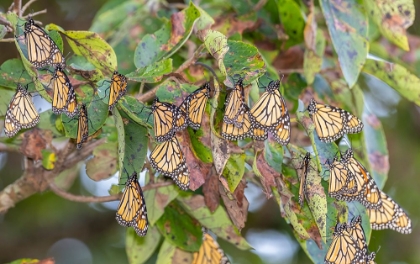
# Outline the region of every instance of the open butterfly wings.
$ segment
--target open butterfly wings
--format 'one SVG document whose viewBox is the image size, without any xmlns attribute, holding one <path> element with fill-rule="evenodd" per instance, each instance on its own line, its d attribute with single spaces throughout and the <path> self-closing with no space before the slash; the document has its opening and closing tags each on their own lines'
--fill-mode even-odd
<svg viewBox="0 0 420 264">
<path fill-rule="evenodd" d="M 197 130 L 200 128 L 202 119 L 207 102 L 210 96 L 210 83 L 207 82 L 194 92 L 187 96 L 179 108 L 186 113 L 186 120 L 188 125 L 195 130 Z"/>
<path fill-rule="evenodd" d="M 28 54 L 28 59 L 36 68 L 40 68 L 44 67 L 48 65 L 65 67 L 65 60 L 61 52 L 55 43 L 50 37 L 40 26 L 36 25 L 33 19 L 29 18 L 25 25 L 24 33 Z"/>
<path fill-rule="evenodd" d="M 164 175 L 172 178 L 177 185 L 183 190 L 187 190 L 189 187 L 190 178 L 189 177 L 189 171 L 187 167 L 185 157 L 182 151 L 178 141 L 176 137 L 172 137 L 171 139 L 160 144 L 156 146 L 150 155 L 150 161 L 153 168 Z"/>
<path fill-rule="evenodd" d="M 78 126 L 77 134 L 76 143 L 77 148 L 79 149 L 81 148 L 83 143 L 87 140 L 89 132 L 88 125 L 88 117 L 86 105 L 83 104 L 80 109 L 79 113 Z"/>
<path fill-rule="evenodd" d="M 110 88 L 110 93 L 108 102 L 109 110 L 111 112 L 113 108 L 119 99 L 123 96 L 124 96 L 127 90 L 127 79 L 124 75 L 120 74 L 116 71 L 114 71 L 111 81 Z"/>
<path fill-rule="evenodd" d="M 367 208 L 379 209 L 382 204 L 380 197 L 380 191 L 375 182 L 363 165 L 354 158 L 353 151 L 349 148 L 344 154 L 341 159 L 342 164 L 353 174 L 357 188 L 356 192 L 352 194 L 344 194 L 344 199 L 347 201 L 351 201 L 356 200 L 358 201 Z"/>
<path fill-rule="evenodd" d="M 131 226 L 135 229 L 136 233 L 140 236 L 145 236 L 147 232 L 148 228 L 147 210 L 146 208 L 145 201 L 142 190 L 138 182 L 137 175 L 135 171 L 129 178 L 126 183 L 126 186 L 119 204 L 116 214 L 116 219 L 119 224 L 127 227 Z"/>
<path fill-rule="evenodd" d="M 18 84 L 16 92 L 14 96 L 11 100 L 9 104 L 5 119 L 5 133 L 8 137 L 12 137 L 17 134 L 18 131 L 23 128 L 30 128 L 36 126 L 39 121 L 39 115 L 34 106 L 32 100 L 30 93 L 25 88 Z"/>
<path fill-rule="evenodd" d="M 176 132 L 185 129 L 187 125 L 186 118 L 186 113 L 181 109 L 174 105 L 169 103 L 161 102 L 156 98 L 153 103 L 152 107 L 152 111 L 154 119 L 154 127 L 155 139 L 159 142 L 168 141 L 173 138 Z"/>
<path fill-rule="evenodd" d="M 77 113 L 77 106 L 76 95 L 73 87 L 69 79 L 61 67 L 56 67 L 52 80 L 53 86 L 53 90 L 52 111 L 56 114 L 65 113 L 69 117 L 74 117 Z"/>
<path fill-rule="evenodd" d="M 344 223 L 337 223 L 334 234 L 333 240 L 329 248 L 325 257 L 324 263 L 329 264 L 343 264 L 350 263 L 348 264 L 365 263 L 372 264 L 376 254 L 373 252 L 368 255 L 368 250 L 365 236 L 364 231 L 361 224 L 361 220 L 360 216 L 359 216 L 352 220 L 350 224 Z"/>
<path fill-rule="evenodd" d="M 229 260 L 226 256 L 223 251 L 213 237 L 205 231 L 203 233 L 203 241 L 201 246 L 198 252 L 193 253 L 193 260 L 192 264 L 230 264 Z"/>
<path fill-rule="evenodd" d="M 320 140 L 324 142 L 329 143 L 334 141 L 341 137 L 345 134 L 354 133 L 359 133 L 363 128 L 363 124 L 361 120 L 344 110 L 339 108 L 327 105 L 317 103 L 314 99 L 311 99 L 308 109 L 310 115 L 314 123 L 316 131 Z"/>
<path fill-rule="evenodd" d="M 339 200 L 343 200 L 345 199 L 343 194 L 352 194 L 356 192 L 357 186 L 355 185 L 354 176 L 338 159 L 339 158 L 334 158 L 332 163 L 328 164 L 330 172 L 329 185 L 328 191 L 330 196 L 335 198 Z"/>
<path fill-rule="evenodd" d="M 339 264 L 362 263 L 363 255 L 362 250 L 359 249 L 357 241 L 353 238 L 349 232 L 347 231 L 346 224 L 341 224 L 337 223 L 333 236 L 333 240 L 329 248 L 325 257 L 324 264 Z"/>
<path fill-rule="evenodd" d="M 290 132 L 291 128 L 290 123 L 290 118 L 284 99 L 280 93 L 279 89 L 280 85 L 280 81 L 271 81 L 268 85 L 265 92 L 262 94 L 260 98 L 250 110 L 250 116 L 253 126 L 263 130 L 271 132 L 273 134 L 274 138 L 279 144 L 286 145 L 290 142 Z"/>
<path fill-rule="evenodd" d="M 379 189 L 364 166 L 353 157 L 353 151 L 349 148 L 344 154 L 340 162 L 336 157 L 333 163 L 329 164 L 330 170 L 329 191 L 329 195 L 339 200 L 348 201 L 357 201 L 366 207 L 370 220 L 372 229 L 391 229 L 406 234 L 411 233 L 411 220 L 402 208 L 386 194 Z"/>
<path fill-rule="evenodd" d="M 378 209 L 367 209 L 367 213 L 369 216 L 372 229 L 378 230 L 387 229 L 391 229 L 404 234 L 408 234 L 412 232 L 411 224 L 411 220 L 403 209 L 393 200 L 388 195 L 381 191 L 380 193 L 380 197 L 382 201 L 382 206 Z"/>
</svg>

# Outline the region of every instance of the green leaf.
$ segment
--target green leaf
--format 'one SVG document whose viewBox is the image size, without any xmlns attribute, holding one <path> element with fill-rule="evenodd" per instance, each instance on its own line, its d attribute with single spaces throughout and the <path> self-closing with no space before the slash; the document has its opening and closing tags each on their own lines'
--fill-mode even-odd
<svg viewBox="0 0 420 264">
<path fill-rule="evenodd" d="M 261 56 L 256 47 L 250 44 L 239 41 L 230 41 L 229 39 L 228 44 L 229 50 L 226 54 L 223 60 L 224 65 L 226 68 L 227 76 L 233 76 L 238 75 L 245 78 L 245 83 L 249 83 L 263 75 L 265 72 L 265 65 L 263 60 Z"/>
<path fill-rule="evenodd" d="M 127 116 L 129 118 L 135 122 L 143 126 L 151 128 L 153 125 L 153 117 L 151 114 L 151 109 L 131 96 L 126 95 L 118 101 L 118 109 L 119 109 L 124 112 Z M 105 89 L 102 89 L 103 92 L 105 92 Z"/>
<path fill-rule="evenodd" d="M 236 188 L 241 180 L 244 174 L 245 170 L 245 161 L 246 155 L 244 154 L 231 154 L 225 166 L 222 174 L 226 179 L 227 180 L 230 192 L 233 193 Z"/>
<path fill-rule="evenodd" d="M 304 75 L 308 85 L 310 85 L 314 82 L 315 78 L 315 74 L 319 73 L 319 70 L 320 72 L 322 66 L 323 56 L 326 44 L 325 42 L 325 38 L 324 38 L 321 30 L 316 31 L 316 39 L 315 50 L 309 49 L 310 48 L 305 49 L 304 58 Z"/>
<path fill-rule="evenodd" d="M 73 70 L 71 71 L 81 75 L 83 78 L 94 82 L 99 80 L 103 77 L 102 73 L 98 70 L 96 68 L 92 63 L 88 61 L 88 59 L 82 56 L 79 56 L 75 55 L 70 57 L 71 58 L 66 61 L 67 66 Z"/>
<path fill-rule="evenodd" d="M 173 185 L 152 189 L 144 192 L 145 200 L 148 210 L 148 219 L 150 225 L 154 225 L 159 218 L 163 215 L 165 207 L 176 198 L 179 194 L 179 188 Z"/>
<path fill-rule="evenodd" d="M 267 139 L 264 143 L 264 156 L 269 166 L 276 170 L 276 171 L 280 173 L 282 172 L 283 156 L 284 151 L 283 146 L 282 146 L 276 142 L 269 142 Z"/>
<path fill-rule="evenodd" d="M 5 26 L 4 25 L 0 25 L 0 39 L 3 39 L 6 34 L 7 34 L 7 30 Z"/>
<path fill-rule="evenodd" d="M 363 70 L 363 71 L 371 75 L 372 75 L 386 83 L 400 93 L 402 96 L 420 106 L 420 79 L 415 75 L 409 72 L 407 69 L 400 65 L 383 61 L 368 59 Z"/>
<path fill-rule="evenodd" d="M 409 49 L 409 45 L 405 30 L 413 24 L 415 17 L 415 7 L 412 0 L 385 1 L 381 0 L 364 0 L 367 12 L 379 29 L 383 36 L 407 52 Z"/>
<path fill-rule="evenodd" d="M 89 177 L 90 178 L 95 181 L 106 179 L 112 176 L 117 170 L 117 142 L 107 142 L 96 147 L 93 151 L 93 158 L 89 159 L 86 163 L 86 172 Z"/>
<path fill-rule="evenodd" d="M 111 46 L 100 37 L 97 33 L 88 31 L 65 31 L 61 33 L 63 33 L 66 37 L 69 44 L 75 54 L 77 55 L 86 57 L 88 61 L 92 64 L 105 76 L 110 76 L 117 67 L 117 58 L 115 53 Z"/>
<path fill-rule="evenodd" d="M 233 224 L 225 210 L 223 206 L 218 206 L 216 210 L 212 213 L 209 209 L 205 203 L 203 196 L 199 195 L 195 195 L 191 196 L 184 197 L 178 196 L 177 199 L 184 210 L 195 219 L 203 226 L 209 229 L 213 232 L 219 237 L 222 238 L 242 250 L 248 250 L 252 248 L 245 239 L 241 235 L 237 228 Z"/>
<path fill-rule="evenodd" d="M 8 106 L 15 93 L 15 91 L 2 88 L 0 88 L 0 92 L 2 96 L 0 96 L 0 116 L 5 116 L 8 108 Z"/>
<path fill-rule="evenodd" d="M 127 228 L 126 239 L 126 251 L 129 263 L 137 263 L 135 264 L 145 263 L 152 255 L 157 248 L 159 244 L 161 236 L 156 227 L 150 227 L 150 225 L 146 236 L 142 237 L 137 235 L 133 228 Z"/>
<path fill-rule="evenodd" d="M 127 178 L 123 177 L 122 177 L 124 169 L 125 148 L 125 132 L 124 123 L 121 115 L 119 111 L 115 108 L 112 110 L 115 122 L 115 126 L 117 130 L 118 138 L 118 158 L 119 172 L 120 178 L 119 182 L 120 186 L 120 189 L 123 189 Z M 131 175 L 134 171 L 132 168 L 125 168 L 127 171 L 127 174 Z M 129 172 L 128 169 L 129 169 L 131 170 Z"/>
<path fill-rule="evenodd" d="M 215 20 L 205 11 L 200 7 L 198 6 L 196 6 L 200 13 L 200 17 L 197 22 L 196 25 L 196 30 L 204 30 L 210 28 L 215 22 Z"/>
<path fill-rule="evenodd" d="M 345 79 L 349 86 L 352 87 L 355 83 L 365 62 L 369 48 L 369 43 L 367 37 L 367 27 L 368 21 L 362 5 L 357 0 L 339 1 L 335 1 L 321 0 L 320 3 L 328 28 L 334 48 L 338 55 L 339 63 Z"/>
<path fill-rule="evenodd" d="M 136 71 L 128 74 L 125 76 L 130 80 L 139 82 L 152 83 L 160 82 L 163 77 L 163 75 L 171 73 L 173 69 L 172 66 L 172 59 L 166 59 L 159 61 L 142 68 L 137 69 Z"/>
<path fill-rule="evenodd" d="M 0 86 L 16 89 L 18 83 L 25 85 L 31 82 L 32 82 L 31 78 L 27 72 L 26 71 L 22 63 L 22 60 L 18 59 L 11 59 L 6 61 L 1 65 L 0 69 L 0 73 L 2 78 L 0 78 Z M 34 85 L 30 85 L 31 88 Z"/>
<path fill-rule="evenodd" d="M 124 125 L 124 145 L 125 143 L 124 152 L 124 156 L 123 165 L 124 171 L 130 175 L 134 172 L 139 172 L 143 168 L 146 157 L 148 146 L 148 135 L 147 128 L 129 119 L 127 115 L 126 116 L 124 112 L 120 112 Z M 126 177 L 120 177 L 120 184 L 123 179 L 126 180 Z"/>
<path fill-rule="evenodd" d="M 284 30 L 288 37 L 285 46 L 286 49 L 294 45 L 301 43 L 303 40 L 303 33 L 305 25 L 304 19 L 302 15 L 303 13 L 300 8 L 299 4 L 292 0 L 278 0 L 277 5 L 278 3 L 278 8 L 279 16 L 283 26 Z"/>
<path fill-rule="evenodd" d="M 54 152 L 50 150 L 44 149 L 42 151 L 41 149 L 42 157 L 42 165 L 46 170 L 50 170 L 54 169 L 54 165 L 57 158 Z"/>
<path fill-rule="evenodd" d="M 45 28 L 48 34 L 57 46 L 61 52 L 62 54 L 64 51 L 64 45 L 63 40 L 59 32 L 52 28 L 47 25 Z"/>
<path fill-rule="evenodd" d="M 105 10 L 107 4 L 112 2 L 107 2 L 101 9 L 101 10 L 96 13 L 95 17 L 92 22 L 92 24 L 89 30 L 98 33 L 108 33 L 108 31 L 113 30 L 118 26 L 124 23 L 127 19 L 129 15 L 132 15 L 133 10 L 137 10 L 142 6 L 141 2 L 133 1 L 121 2 L 117 1 L 113 1 L 114 3 L 112 7 L 108 5 L 109 9 Z"/>
<path fill-rule="evenodd" d="M 165 207 L 164 213 L 160 219 L 156 223 L 156 225 L 163 236 L 170 242 L 174 245 L 184 250 L 192 252 L 198 251 L 201 244 L 202 238 L 202 234 L 201 227 L 187 214 L 176 203 L 172 202 L 172 203 Z"/>
<path fill-rule="evenodd" d="M 134 59 L 134 63 L 137 68 L 143 68 L 156 62 L 162 59 L 168 58 L 178 50 L 187 40 L 192 32 L 195 23 L 200 16 L 200 12 L 191 1 L 189 7 L 171 16 L 171 22 L 167 21 L 158 31 L 153 34 L 149 34 L 144 36 L 135 51 Z"/>
<path fill-rule="evenodd" d="M 156 263 L 163 264 L 185 263 L 192 263 L 193 260 L 192 253 L 187 252 L 182 250 L 178 248 L 174 245 L 167 239 L 166 238 L 162 244 L 157 257 Z"/>
<path fill-rule="evenodd" d="M 228 51 L 229 49 L 227 41 L 227 37 L 221 33 L 217 31 L 210 30 L 206 30 L 204 36 L 201 36 L 208 51 L 216 60 L 218 65 L 218 67 L 221 73 L 226 76 L 227 74 L 225 66 L 223 60 L 225 55 Z"/>
</svg>

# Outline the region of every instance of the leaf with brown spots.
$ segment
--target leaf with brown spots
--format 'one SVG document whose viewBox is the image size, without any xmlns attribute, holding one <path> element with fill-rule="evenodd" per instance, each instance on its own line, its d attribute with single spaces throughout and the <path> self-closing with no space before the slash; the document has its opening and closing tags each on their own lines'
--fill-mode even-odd
<svg viewBox="0 0 420 264">
<path fill-rule="evenodd" d="M 203 192 L 205 200 L 205 203 L 212 213 L 216 210 L 220 203 L 219 185 L 219 181 L 218 177 L 214 168 L 212 168 L 212 169 L 209 174 L 210 174 L 203 186 Z"/>
<path fill-rule="evenodd" d="M 176 185 L 172 185 L 149 190 L 144 192 L 145 202 L 147 206 L 147 212 L 149 224 L 153 226 L 158 219 L 163 215 L 165 207 L 175 199 L 179 194 L 179 189 Z"/>
<path fill-rule="evenodd" d="M 52 136 L 51 131 L 45 130 L 41 130 L 37 128 L 34 128 L 24 133 L 23 139 L 20 148 L 21 153 L 29 158 L 36 160 L 42 160 L 42 155 L 41 151 L 46 148 L 46 146 L 51 144 Z"/>
<path fill-rule="evenodd" d="M 212 213 L 206 205 L 203 196 L 199 195 L 195 195 L 187 197 L 179 197 L 177 198 L 180 203 L 180 205 L 184 208 L 186 212 L 199 221 L 201 225 L 209 229 L 215 233 L 218 237 L 222 238 L 242 250 L 247 250 L 251 249 L 250 245 L 247 242 L 240 234 L 236 227 L 232 223 L 230 219 L 223 206 L 220 206 Z"/>
<path fill-rule="evenodd" d="M 146 236 L 142 237 L 138 236 L 133 228 L 127 228 L 125 243 L 126 245 L 126 250 L 127 256 L 129 263 L 143 263 L 147 261 L 151 257 L 158 246 L 160 245 L 161 235 L 158 230 L 155 226 L 150 226 L 149 224 L 149 228 Z M 148 208 L 150 208 L 148 204 Z"/>
<path fill-rule="evenodd" d="M 193 219 L 180 207 L 176 201 L 173 201 L 172 203 L 165 207 L 163 215 L 159 219 L 156 223 L 156 225 L 160 232 L 166 239 L 171 241 L 171 243 L 184 250 L 192 252 L 193 251 L 198 251 L 201 244 L 202 238 L 202 233 L 201 226 Z"/>
<path fill-rule="evenodd" d="M 117 67 L 117 60 L 116 55 L 112 47 L 100 37 L 97 33 L 93 32 L 85 31 L 64 31 L 60 33 L 63 33 L 66 37 L 67 41 L 75 54 L 84 57 L 100 71 L 102 72 L 103 76 L 110 76 Z"/>
<path fill-rule="evenodd" d="M 188 252 L 181 249 L 177 247 L 167 239 L 165 239 L 160 248 L 157 258 L 156 263 L 171 263 L 188 264 L 192 263 L 193 259 L 193 255 L 192 252 Z"/>
<path fill-rule="evenodd" d="M 157 31 L 153 34 L 148 34 L 144 36 L 136 48 L 134 56 L 134 62 L 137 68 L 142 68 L 152 64 L 162 59 L 169 58 L 173 54 L 187 41 L 191 34 L 195 23 L 200 16 L 200 12 L 191 1 L 191 3 L 187 8 L 179 12 L 172 14 L 170 23 L 169 21 L 163 24 L 162 28 Z"/>
<path fill-rule="evenodd" d="M 415 17 L 415 7 L 412 0 L 366 0 L 365 5 L 367 9 L 367 13 L 378 27 L 380 31 L 387 39 L 406 51 L 408 51 L 409 47 L 406 33 L 406 29 L 413 24 Z"/>
<path fill-rule="evenodd" d="M 232 194 L 224 188 L 222 184 L 219 184 L 219 191 L 223 200 L 230 218 L 236 227 L 240 230 L 245 227 L 245 223 L 247 218 L 248 208 L 249 204 L 247 199 L 244 195 L 244 190 L 246 187 L 246 180 L 242 179 L 235 190 L 233 194 Z"/>
<path fill-rule="evenodd" d="M 256 156 L 255 163 L 257 171 L 254 166 L 254 171 L 260 178 L 261 183 L 264 189 L 264 193 L 265 193 L 267 199 L 271 198 L 272 194 L 272 186 L 276 186 L 275 179 L 276 177 L 280 177 L 280 173 L 279 173 L 269 166 L 266 161 L 263 152 L 261 152 Z"/>
<path fill-rule="evenodd" d="M 97 181 L 109 178 L 117 171 L 117 142 L 108 142 L 103 144 L 102 144 L 95 148 L 93 152 L 94 157 L 88 160 L 86 164 L 86 170 L 87 174 L 92 180 Z"/>
<path fill-rule="evenodd" d="M 363 7 L 357 0 L 337 1 L 321 0 L 320 5 L 326 21 L 330 35 L 334 48 L 337 53 L 340 66 L 344 77 L 350 88 L 353 87 L 358 78 L 367 56 L 369 47 L 369 43 L 367 38 L 368 30 L 368 20 Z"/>
</svg>

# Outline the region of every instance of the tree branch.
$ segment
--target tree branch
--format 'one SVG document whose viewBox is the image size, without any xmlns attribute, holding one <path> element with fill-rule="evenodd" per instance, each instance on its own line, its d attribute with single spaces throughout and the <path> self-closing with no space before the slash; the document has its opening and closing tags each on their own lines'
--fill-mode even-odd
<svg viewBox="0 0 420 264">
<path fill-rule="evenodd" d="M 88 203 L 100 203 L 104 202 L 117 201 L 121 199 L 121 194 L 106 196 L 100 196 L 102 197 L 94 196 L 81 196 L 69 193 L 61 189 L 57 186 L 56 186 L 54 182 L 51 181 L 49 184 L 50 189 L 56 194 L 61 197 L 68 200 L 75 202 Z M 149 184 L 141 188 L 144 192 L 145 191 L 162 187 L 171 185 L 174 183 L 170 181 L 165 181 L 167 182 L 161 182 L 153 184 Z"/>
<path fill-rule="evenodd" d="M 41 162 L 31 160 L 27 158 L 25 163 L 26 167 L 21 177 L 11 184 L 5 187 L 0 193 L 0 213 L 5 213 L 9 208 L 14 207 L 16 203 L 27 198 L 36 193 L 45 191 L 49 186 L 48 182 L 52 180 L 63 171 L 76 165 L 78 162 L 83 161 L 90 156 L 95 147 L 106 141 L 106 138 L 95 141 L 88 142 L 82 150 L 76 150 L 74 143 L 69 142 L 64 148 L 56 151 L 56 155 L 57 159 L 54 165 L 54 170 L 47 170 L 43 167 Z"/>
<path fill-rule="evenodd" d="M 21 11 L 22 9 L 21 13 L 24 14 L 26 10 L 30 5 L 36 1 L 37 0 L 30 0 L 22 7 Z"/>
</svg>

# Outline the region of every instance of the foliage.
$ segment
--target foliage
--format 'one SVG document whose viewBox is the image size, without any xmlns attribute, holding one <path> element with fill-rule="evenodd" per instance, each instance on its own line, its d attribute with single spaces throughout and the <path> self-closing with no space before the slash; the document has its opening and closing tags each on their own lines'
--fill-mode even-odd
<svg viewBox="0 0 420 264">
<path fill-rule="evenodd" d="M 251 180 L 261 186 L 268 198 L 274 197 L 286 222 L 290 223 L 297 240 L 314 263 L 322 263 L 338 217 L 346 219 L 359 214 L 368 219 L 364 208 L 336 201 L 327 195 L 328 169 L 325 162 L 333 159 L 343 143 L 322 143 L 316 136 L 308 114 L 300 105 L 314 95 L 326 103 L 337 105 L 360 117 L 366 126 L 362 133 L 348 136 L 347 140 L 357 152 L 357 156 L 369 170 L 380 188 L 384 187 L 389 167 L 379 165 L 388 163 L 388 151 L 381 123 L 364 102 L 364 76 L 371 75 L 384 82 L 408 100 L 419 105 L 420 79 L 403 63 L 392 57 L 379 58 L 383 53 L 378 44 L 386 40 L 404 50 L 408 50 L 407 28 L 414 22 L 414 6 L 410 0 L 402 0 L 397 3 L 370 0 L 358 1 L 334 1 L 320 0 L 317 6 L 312 1 L 270 0 L 263 6 L 257 5 L 257 1 L 219 1 L 203 0 L 198 7 L 191 2 L 180 11 L 169 4 L 160 6 L 146 5 L 146 1 L 110 1 L 98 11 L 88 31 L 66 30 L 52 23 L 44 27 L 63 52 L 63 42 L 67 42 L 72 55 L 66 60 L 78 101 L 88 105 L 90 141 L 103 138 L 105 142 L 93 149 L 93 159 L 87 162 L 87 174 L 96 181 L 109 177 L 111 168 L 102 164 L 114 164 L 112 171 L 119 170 L 121 187 L 132 172 L 139 172 L 146 168 L 151 176 L 155 176 L 147 162 L 147 152 L 153 144 L 153 122 L 148 105 L 156 95 L 162 101 L 178 104 L 206 80 L 214 77 L 208 70 L 194 63 L 198 61 L 215 69 L 217 75 L 212 85 L 217 88 L 215 96 L 209 102 L 202 126 L 197 132 L 190 129 L 183 132 L 180 138 L 191 174 L 191 190 L 186 193 L 171 185 L 145 191 L 150 227 L 146 237 L 140 239 L 130 227 L 127 231 L 127 254 L 131 263 L 144 263 L 156 249 L 158 260 L 174 264 L 180 256 L 191 256 L 201 245 L 201 226 L 208 228 L 218 236 L 242 250 L 251 249 L 240 233 L 246 222 L 247 200 L 243 193 L 245 185 L 242 179 Z M 246 85 L 250 84 L 249 94 L 252 102 L 258 100 L 259 86 L 265 85 L 272 79 L 282 79 L 282 90 L 294 121 L 291 144 L 283 147 L 268 139 L 262 146 L 247 140 L 236 143 L 222 140 L 219 131 L 227 87 L 231 87 L 238 76 L 243 77 Z M 21 58 L 6 61 L 1 65 L 0 92 L 0 117 L 4 119 L 10 98 L 17 83 L 30 83 L 29 91 L 39 93 L 46 101 L 51 101 L 51 71 L 37 70 L 29 63 L 25 45 L 17 38 L 15 42 Z M 53 115 L 51 111 L 41 112 L 41 122 L 37 127 L 57 138 L 75 138 L 77 134 L 77 119 Z M 301 208 L 297 201 L 299 185 L 297 173 L 305 149 L 312 149 L 316 155 L 308 175 L 308 202 Z M 124 73 L 129 81 L 128 94 L 121 98 L 112 112 L 108 112 L 107 100 L 110 77 L 114 70 Z M 51 137 L 41 158 L 46 170 L 54 169 L 55 153 Z M 6 17 L 15 30 L 17 37 L 23 35 L 24 20 L 9 12 Z M 21 135 L 12 139 L 0 138 L 8 147 L 22 144 Z M 364 229 L 370 235 L 370 225 L 365 222 Z M 164 177 L 157 177 L 154 182 L 162 182 Z M 153 179 L 147 176 L 146 185 Z M 306 134 L 310 140 L 301 140 Z M 242 148 L 251 144 L 252 148 Z"/>
</svg>

